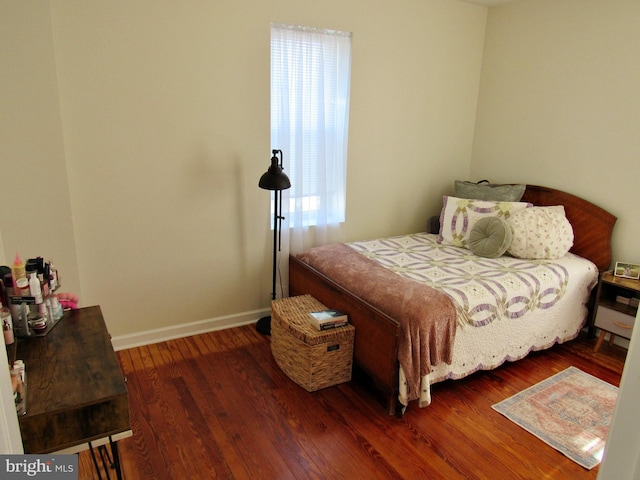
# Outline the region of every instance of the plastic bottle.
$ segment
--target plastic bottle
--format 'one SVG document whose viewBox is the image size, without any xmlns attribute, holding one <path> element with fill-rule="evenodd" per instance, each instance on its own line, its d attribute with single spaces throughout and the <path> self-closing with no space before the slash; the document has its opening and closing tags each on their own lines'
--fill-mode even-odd
<svg viewBox="0 0 640 480">
<path fill-rule="evenodd" d="M 14 399 L 18 415 L 23 415 L 26 410 L 26 401 L 25 388 L 26 372 L 24 367 L 24 363 L 20 360 L 16 360 L 11 368 L 10 373 L 13 385 L 15 381 L 15 386 Z"/>
<path fill-rule="evenodd" d="M 34 271 L 30 273 L 29 280 L 29 284 L 30 294 L 35 300 L 35 304 L 43 304 L 43 299 L 41 287 L 39 279 L 37 277 L 37 273 Z"/>
<path fill-rule="evenodd" d="M 54 266 L 53 261 L 49 261 L 49 275 L 50 291 L 53 292 L 60 286 L 60 282 L 57 269 Z"/>
<path fill-rule="evenodd" d="M 15 339 L 13 329 L 12 319 L 10 311 L 3 304 L 0 308 L 0 320 L 2 324 L 3 331 L 5 344 L 9 345 L 13 344 Z"/>
<path fill-rule="evenodd" d="M 64 314 L 64 311 L 61 304 L 60 304 L 58 299 L 55 295 L 51 297 L 52 303 L 53 316 L 54 320 L 58 320 L 62 318 Z"/>
<path fill-rule="evenodd" d="M 24 302 L 17 305 L 17 316 L 12 314 L 14 329 L 14 335 L 20 337 L 26 337 L 31 335 L 28 323 L 28 318 L 30 311 L 28 304 Z"/>
<path fill-rule="evenodd" d="M 20 319 L 20 304 L 15 304 L 11 301 L 13 296 L 16 295 L 15 290 L 13 284 L 12 274 L 9 273 L 5 275 L 4 279 L 3 279 L 6 296 L 7 304 L 10 311 L 14 326 Z"/>
<path fill-rule="evenodd" d="M 45 299 L 46 309 L 47 313 L 47 317 L 50 324 L 54 322 L 54 314 L 52 296 L 47 296 Z"/>
<path fill-rule="evenodd" d="M 17 252 L 13 264 L 11 268 L 12 272 L 14 287 L 17 285 L 17 281 L 21 278 L 26 278 L 26 272 L 25 265 L 20 258 Z"/>
</svg>

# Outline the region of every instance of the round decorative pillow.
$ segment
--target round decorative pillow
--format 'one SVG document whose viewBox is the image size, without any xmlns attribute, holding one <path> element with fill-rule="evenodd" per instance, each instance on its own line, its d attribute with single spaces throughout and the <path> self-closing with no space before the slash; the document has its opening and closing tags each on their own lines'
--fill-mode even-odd
<svg viewBox="0 0 640 480">
<path fill-rule="evenodd" d="M 512 231 L 510 225 L 503 219 L 499 217 L 484 217 L 477 221 L 470 232 L 467 245 L 474 255 L 491 258 L 496 258 L 502 256 L 507 250 L 512 242 Z"/>
<path fill-rule="evenodd" d="M 572 227 L 565 215 L 564 206 L 550 206 L 548 207 L 533 207 L 515 213 L 507 220 L 513 231 L 513 240 L 507 252 L 515 257 L 527 259 L 552 259 L 559 258 L 565 255 L 573 245 L 574 236 Z"/>
</svg>

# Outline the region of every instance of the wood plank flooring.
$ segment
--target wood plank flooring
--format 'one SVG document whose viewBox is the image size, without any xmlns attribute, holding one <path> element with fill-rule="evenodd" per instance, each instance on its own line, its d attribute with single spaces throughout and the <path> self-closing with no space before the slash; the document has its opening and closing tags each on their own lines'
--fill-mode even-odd
<svg viewBox="0 0 640 480">
<path fill-rule="evenodd" d="M 281 371 L 271 356 L 269 337 L 263 337 L 250 325 L 117 352 L 128 383 L 133 436 L 119 443 L 124 479 L 143 479 L 413 479 L 596 479 L 598 468 L 587 471 L 491 409 L 491 405 L 573 365 L 618 387 L 626 350 L 605 344 L 597 355 L 592 351 L 596 341 L 583 337 L 489 372 L 479 372 L 456 382 L 448 381 L 432 386 L 433 404 L 421 410 L 413 404 L 401 418 L 387 416 L 384 407 L 363 381 L 354 381 L 308 394 Z M 79 457 L 80 480 L 97 478 L 88 451 Z"/>
</svg>

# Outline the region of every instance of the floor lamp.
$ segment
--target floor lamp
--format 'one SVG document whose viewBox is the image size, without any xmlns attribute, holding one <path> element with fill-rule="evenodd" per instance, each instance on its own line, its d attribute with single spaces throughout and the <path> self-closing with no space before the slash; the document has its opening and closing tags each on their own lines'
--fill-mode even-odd
<svg viewBox="0 0 640 480">
<path fill-rule="evenodd" d="M 263 189 L 274 191 L 274 205 L 273 228 L 274 235 L 273 242 L 273 261 L 272 284 L 272 300 L 276 299 L 277 254 L 280 249 L 281 239 L 280 235 L 281 227 L 281 221 L 285 218 L 281 216 L 282 198 L 282 191 L 291 187 L 290 180 L 283 171 L 282 154 L 282 150 L 272 150 L 271 166 L 260 178 L 258 186 Z M 256 324 L 256 328 L 259 333 L 266 335 L 270 335 L 271 331 L 271 316 L 267 316 L 259 319 Z"/>
</svg>

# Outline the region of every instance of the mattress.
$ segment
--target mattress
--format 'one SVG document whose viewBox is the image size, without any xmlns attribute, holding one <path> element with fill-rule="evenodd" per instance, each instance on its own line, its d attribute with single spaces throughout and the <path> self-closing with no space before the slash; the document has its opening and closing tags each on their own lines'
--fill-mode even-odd
<svg viewBox="0 0 640 480">
<path fill-rule="evenodd" d="M 437 243 L 435 234 L 420 233 L 381 239 L 348 243 L 351 248 L 398 274 L 442 291 L 450 296 L 456 307 L 458 323 L 451 364 L 442 363 L 433 366 L 431 372 L 422 378 L 419 406 L 430 404 L 430 384 L 449 379 L 459 379 L 481 369 L 493 369 L 505 362 L 519 360 L 532 351 L 545 349 L 576 337 L 585 323 L 590 292 L 597 282 L 598 270 L 592 262 L 570 253 L 559 259 L 547 260 L 524 260 L 508 256 L 491 259 L 475 256 L 467 249 Z M 407 405 L 408 401 L 403 372 L 400 371 L 400 403 Z"/>
</svg>

